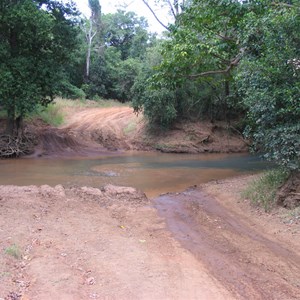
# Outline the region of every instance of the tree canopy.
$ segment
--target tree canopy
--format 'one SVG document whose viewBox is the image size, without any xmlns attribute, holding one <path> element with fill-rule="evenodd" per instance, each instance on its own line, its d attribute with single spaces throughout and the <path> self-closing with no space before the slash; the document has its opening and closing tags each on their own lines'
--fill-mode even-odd
<svg viewBox="0 0 300 300">
<path fill-rule="evenodd" d="M 70 4 L 65 5 L 58 1 L 44 0 L 37 1 L 27 0 L 2 0 L 0 6 L 0 79 L 1 83 L 0 94 L 0 105 L 7 111 L 8 119 L 7 131 L 12 134 L 14 127 L 14 121 L 17 116 L 21 117 L 34 110 L 38 104 L 45 105 L 52 101 L 58 87 L 57 83 L 61 78 L 64 67 L 70 56 L 76 44 L 77 26 L 76 18 L 77 14 L 76 9 Z"/>
<path fill-rule="evenodd" d="M 143 110 L 151 123 L 169 126 L 178 119 L 200 117 L 204 118 L 229 120 L 238 116 L 245 119 L 247 137 L 252 139 L 257 150 L 264 152 L 266 157 L 292 169 L 299 169 L 300 139 L 300 91 L 299 87 L 300 35 L 299 1 L 250 0 L 246 1 L 230 0 L 194 0 L 177 16 L 175 24 L 171 26 L 168 39 L 164 41 L 161 52 L 162 60 L 155 70 L 136 91 L 133 104 L 137 111 Z"/>
</svg>

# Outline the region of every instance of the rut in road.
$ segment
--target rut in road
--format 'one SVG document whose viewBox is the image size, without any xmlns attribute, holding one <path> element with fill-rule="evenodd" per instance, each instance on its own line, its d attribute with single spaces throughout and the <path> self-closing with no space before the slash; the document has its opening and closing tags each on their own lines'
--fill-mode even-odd
<svg viewBox="0 0 300 300">
<path fill-rule="evenodd" d="M 300 287 L 298 278 L 300 273 L 300 255 L 281 244 L 264 237 L 262 233 L 250 226 L 239 217 L 224 207 L 215 199 L 206 195 L 198 189 L 191 189 L 183 193 L 162 195 L 154 200 L 155 206 L 158 210 L 161 217 L 165 218 L 168 228 L 184 247 L 194 254 L 223 285 L 239 299 L 299 299 Z"/>
</svg>

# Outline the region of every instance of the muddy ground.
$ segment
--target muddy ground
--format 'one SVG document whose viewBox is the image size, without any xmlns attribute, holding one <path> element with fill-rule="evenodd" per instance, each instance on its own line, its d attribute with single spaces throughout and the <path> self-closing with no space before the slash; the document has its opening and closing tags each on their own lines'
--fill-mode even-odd
<svg viewBox="0 0 300 300">
<path fill-rule="evenodd" d="M 22 187 L 0 186 L 0 298 L 7 299 L 206 299 L 299 299 L 300 291 L 300 221 L 281 208 L 269 215 L 250 206 L 247 200 L 240 200 L 240 193 L 252 176 L 247 176 L 208 184 L 179 193 L 163 195 L 153 200 L 147 199 L 143 193 L 131 188 L 108 186 L 99 189 L 84 187 L 65 188 L 61 186 Z"/>
</svg>

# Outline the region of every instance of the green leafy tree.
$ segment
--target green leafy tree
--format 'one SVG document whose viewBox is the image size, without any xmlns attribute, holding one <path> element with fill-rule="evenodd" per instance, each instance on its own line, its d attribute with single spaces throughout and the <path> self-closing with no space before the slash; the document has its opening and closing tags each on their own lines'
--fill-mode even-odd
<svg viewBox="0 0 300 300">
<path fill-rule="evenodd" d="M 54 96 L 58 91 L 58 86 L 57 82 L 62 78 L 63 71 L 63 67 L 69 59 L 70 55 L 76 44 L 77 27 L 76 10 L 71 4 L 62 4 L 61 2 L 48 0 L 35 1 L 31 0 L 4 0 L 0 2 L 0 80 L 1 84 L 0 91 L 0 105 L 6 110 L 8 119 L 7 130 L 8 134 L 13 134 L 16 118 L 21 118 L 35 109 L 38 104 L 46 105 L 52 101 Z"/>
<path fill-rule="evenodd" d="M 149 35 L 147 31 L 148 24 L 144 17 L 140 18 L 133 12 L 126 12 L 122 10 L 118 10 L 115 14 L 108 14 L 103 16 L 104 30 L 103 29 L 105 42 L 108 47 L 115 47 L 121 54 L 121 59 L 125 60 L 130 57 L 141 57 L 147 47 L 147 43 L 149 39 Z"/>
<path fill-rule="evenodd" d="M 147 24 L 144 18 L 139 18 L 135 13 L 119 10 L 114 14 L 102 15 L 102 26 L 101 39 L 105 46 L 101 52 L 97 51 L 97 46 L 92 47 L 93 54 L 91 60 L 91 64 L 89 80 L 84 88 L 88 97 L 92 98 L 96 96 L 117 99 L 123 102 L 131 100 L 131 88 L 139 71 L 141 63 L 145 55 L 146 51 L 155 41 L 155 35 L 147 33 Z"/>
<path fill-rule="evenodd" d="M 137 111 L 143 110 L 150 122 L 168 126 L 176 119 L 191 118 L 189 111 L 202 112 L 208 117 L 212 112 L 214 117 L 218 117 L 247 112 L 248 136 L 252 138 L 256 149 L 264 153 L 267 158 L 294 170 L 299 170 L 300 144 L 300 88 L 299 84 L 300 58 L 300 10 L 299 1 L 250 0 L 246 1 L 230 0 L 194 0 L 176 19 L 175 25 L 170 27 L 170 33 L 162 48 L 162 62 L 149 77 L 143 79 L 144 85 L 139 79 L 134 86 L 134 106 Z"/>
<path fill-rule="evenodd" d="M 136 110 L 143 108 L 146 115 L 152 115 L 152 108 L 162 113 L 160 118 L 150 118 L 153 121 L 163 120 L 164 111 L 169 125 L 177 119 L 182 118 L 208 117 L 212 119 L 220 118 L 225 119 L 232 116 L 235 112 L 236 103 L 235 92 L 235 87 L 232 81 L 232 75 L 243 56 L 244 48 L 239 40 L 238 31 L 239 25 L 247 11 L 247 7 L 243 6 L 239 1 L 223 0 L 194 0 L 177 16 L 175 24 L 170 27 L 170 34 L 164 44 L 162 51 L 163 59 L 152 78 L 148 80 L 148 85 L 145 89 L 145 99 L 147 103 L 152 91 L 158 97 L 159 92 L 166 89 L 165 96 L 168 92 L 174 96 L 159 100 L 160 106 L 154 105 L 145 105 L 138 103 Z"/>
<path fill-rule="evenodd" d="M 299 170 L 300 166 L 300 43 L 300 5 L 295 1 L 277 2 L 263 1 L 265 5 L 261 7 L 259 14 L 252 11 L 248 14 L 241 32 L 241 38 L 246 46 L 246 51 L 244 59 L 239 68 L 236 78 L 239 87 L 239 91 L 244 103 L 248 110 L 248 116 L 249 124 L 247 128 L 248 135 L 253 139 L 256 150 L 264 153 L 266 158 L 274 161 L 292 170 Z"/>
</svg>

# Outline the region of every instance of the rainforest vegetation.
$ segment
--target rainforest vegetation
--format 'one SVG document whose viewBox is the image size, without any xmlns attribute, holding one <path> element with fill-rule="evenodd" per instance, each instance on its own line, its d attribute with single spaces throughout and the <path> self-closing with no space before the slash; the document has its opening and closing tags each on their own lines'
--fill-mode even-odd
<svg viewBox="0 0 300 300">
<path fill-rule="evenodd" d="M 167 128 L 182 120 L 224 120 L 241 132 L 251 141 L 254 150 L 264 154 L 266 158 L 293 171 L 299 171 L 300 130 L 300 8 L 298 0 L 281 1 L 275 0 L 203 0 L 175 1 L 169 6 L 175 22 L 166 25 L 159 19 L 166 32 L 159 36 L 149 31 L 146 19 L 121 9 L 112 14 L 102 14 L 100 0 L 88 0 L 92 15 L 88 18 L 83 17 L 72 3 L 50 0 L 1 0 L 0 8 L 0 109 L 7 116 L 6 136 L 14 136 L 19 129 L 22 119 L 42 106 L 49 104 L 57 96 L 78 99 L 116 99 L 122 102 L 131 102 L 136 112 L 143 112 L 150 125 Z M 150 9 L 152 5 L 143 1 Z M 162 4 L 171 2 L 160 0 Z"/>
</svg>

